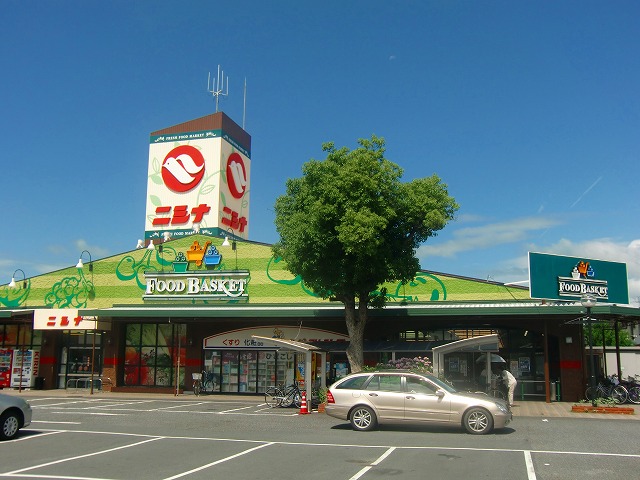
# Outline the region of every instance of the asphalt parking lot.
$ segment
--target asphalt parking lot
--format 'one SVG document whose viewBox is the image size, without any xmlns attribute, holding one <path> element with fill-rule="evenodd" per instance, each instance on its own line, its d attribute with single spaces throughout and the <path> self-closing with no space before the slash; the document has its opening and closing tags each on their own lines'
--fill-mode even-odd
<svg viewBox="0 0 640 480">
<path fill-rule="evenodd" d="M 614 419 L 516 417 L 509 428 L 481 437 L 467 434 L 460 429 L 440 427 L 383 427 L 373 432 L 353 432 L 347 424 L 322 414 L 301 415 L 297 409 L 270 409 L 258 399 L 222 399 L 210 397 L 142 398 L 112 398 L 104 396 L 47 396 L 42 391 L 42 396 L 32 395 L 28 399 L 34 409 L 34 421 L 16 440 L 0 443 L 0 478 L 54 478 L 95 480 L 114 479 L 258 479 L 271 478 L 288 479 L 311 478 L 355 480 L 389 478 L 415 479 L 436 478 L 546 479 L 601 478 L 603 474 L 637 479 L 640 463 L 637 445 L 627 440 L 637 437 L 637 422 Z M 602 441 L 593 443 L 594 431 Z"/>
</svg>

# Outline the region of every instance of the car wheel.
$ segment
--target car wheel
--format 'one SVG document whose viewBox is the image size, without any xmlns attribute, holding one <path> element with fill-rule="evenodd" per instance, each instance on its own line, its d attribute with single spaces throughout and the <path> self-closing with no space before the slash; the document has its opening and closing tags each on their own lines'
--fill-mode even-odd
<svg viewBox="0 0 640 480">
<path fill-rule="evenodd" d="M 5 412 L 0 418 L 0 439 L 5 440 L 9 440 L 14 438 L 17 436 L 20 425 L 20 419 L 16 413 L 10 412 Z"/>
<path fill-rule="evenodd" d="M 353 429 L 359 431 L 367 431 L 375 428 L 377 424 L 377 420 L 375 414 L 371 408 L 364 406 L 360 406 L 353 409 L 350 416 L 350 422 Z"/>
<path fill-rule="evenodd" d="M 472 434 L 484 434 L 490 432 L 493 428 L 493 419 L 490 413 L 486 410 L 482 408 L 477 407 L 471 409 L 466 412 L 463 418 L 463 424 L 467 431 Z"/>
</svg>

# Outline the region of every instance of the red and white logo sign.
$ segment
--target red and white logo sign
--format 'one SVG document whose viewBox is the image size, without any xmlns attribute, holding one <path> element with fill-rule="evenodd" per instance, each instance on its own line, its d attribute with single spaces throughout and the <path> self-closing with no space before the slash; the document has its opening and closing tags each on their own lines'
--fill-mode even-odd
<svg viewBox="0 0 640 480">
<path fill-rule="evenodd" d="M 183 145 L 175 148 L 168 153 L 163 162 L 161 171 L 164 183 L 170 190 L 181 193 L 186 192 L 197 186 L 202 179 L 205 171 L 204 158 L 200 151 L 195 147 L 188 145 Z"/>
<path fill-rule="evenodd" d="M 246 190 L 247 184 L 247 176 L 244 162 L 241 156 L 237 153 L 232 153 L 227 160 L 226 171 L 227 181 L 230 193 L 234 198 L 238 199 L 242 198 Z"/>
</svg>

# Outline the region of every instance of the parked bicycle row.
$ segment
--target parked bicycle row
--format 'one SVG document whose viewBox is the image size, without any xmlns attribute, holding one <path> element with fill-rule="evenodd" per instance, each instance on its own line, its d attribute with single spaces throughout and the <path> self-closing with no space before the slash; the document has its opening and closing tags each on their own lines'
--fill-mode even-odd
<svg viewBox="0 0 640 480">
<path fill-rule="evenodd" d="M 611 399 L 618 404 L 627 403 L 640 404 L 640 382 L 638 378 L 629 376 L 626 380 L 619 380 L 617 375 L 612 375 L 603 380 L 599 380 L 595 388 L 590 386 L 585 390 L 585 399 L 592 401 L 599 398 Z"/>
</svg>

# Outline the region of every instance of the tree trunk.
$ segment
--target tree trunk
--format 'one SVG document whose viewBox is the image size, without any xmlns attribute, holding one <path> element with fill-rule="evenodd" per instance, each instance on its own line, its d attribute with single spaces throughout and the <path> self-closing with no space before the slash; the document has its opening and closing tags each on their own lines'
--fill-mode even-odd
<svg viewBox="0 0 640 480">
<path fill-rule="evenodd" d="M 367 302 L 360 302 L 356 311 L 355 299 L 349 299 L 349 301 L 345 301 L 345 319 L 348 332 L 350 339 L 350 343 L 346 351 L 347 357 L 349 361 L 351 372 L 356 373 L 361 371 L 364 363 L 364 356 L 363 352 L 365 327 L 367 322 L 368 317 Z"/>
</svg>

